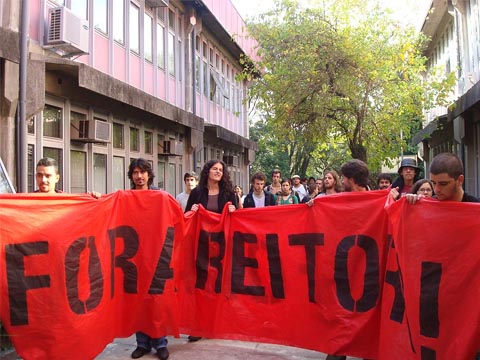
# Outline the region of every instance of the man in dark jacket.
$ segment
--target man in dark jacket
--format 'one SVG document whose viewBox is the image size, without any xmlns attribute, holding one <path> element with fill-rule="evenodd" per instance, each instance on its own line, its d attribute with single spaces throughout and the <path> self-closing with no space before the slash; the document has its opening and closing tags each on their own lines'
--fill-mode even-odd
<svg viewBox="0 0 480 360">
<path fill-rule="evenodd" d="M 251 188 L 250 192 L 246 196 L 244 200 L 243 207 L 246 208 L 251 208 L 269 206 L 275 205 L 274 195 L 264 189 L 265 182 L 267 177 L 261 172 L 257 172 L 252 176 L 251 181 Z"/>
</svg>

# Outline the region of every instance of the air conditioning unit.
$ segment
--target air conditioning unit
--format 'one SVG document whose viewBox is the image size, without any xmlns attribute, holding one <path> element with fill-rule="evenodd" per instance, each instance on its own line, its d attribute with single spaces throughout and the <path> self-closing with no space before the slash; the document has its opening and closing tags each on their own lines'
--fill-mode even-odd
<svg viewBox="0 0 480 360">
<path fill-rule="evenodd" d="M 228 166 L 239 166 L 239 158 L 238 156 L 230 155 L 224 155 L 223 158 L 223 162 Z"/>
<path fill-rule="evenodd" d="M 169 0 L 145 0 L 145 5 L 153 8 L 160 7 L 165 7 L 169 5 Z"/>
<path fill-rule="evenodd" d="M 107 143 L 111 142 L 111 124 L 107 122 L 99 120 L 79 120 L 74 123 L 72 122 L 71 140 L 79 141 L 84 142 L 88 142 Z"/>
<path fill-rule="evenodd" d="M 183 143 L 179 141 L 175 140 L 164 140 L 162 145 L 164 145 L 159 147 L 159 153 L 165 155 L 169 155 L 178 156 L 183 155 Z"/>
<path fill-rule="evenodd" d="M 89 28 L 87 20 L 82 19 L 73 13 L 68 8 L 62 7 L 50 8 L 49 10 L 48 29 L 46 43 L 49 46 L 57 48 L 70 55 L 80 54 L 84 54 L 88 53 L 89 41 Z"/>
</svg>

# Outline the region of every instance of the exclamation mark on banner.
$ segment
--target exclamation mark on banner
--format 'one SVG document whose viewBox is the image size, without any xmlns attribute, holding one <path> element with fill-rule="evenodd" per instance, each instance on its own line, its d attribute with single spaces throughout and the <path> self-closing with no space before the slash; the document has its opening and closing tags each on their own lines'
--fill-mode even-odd
<svg viewBox="0 0 480 360">
<path fill-rule="evenodd" d="M 432 338 L 438 338 L 440 325 L 439 321 L 438 310 L 439 290 L 442 272 L 441 263 L 427 262 L 422 262 L 421 286 L 420 295 L 420 331 L 421 335 Z M 421 348 L 421 356 L 422 360 L 436 360 L 436 350 L 423 346 Z"/>
</svg>

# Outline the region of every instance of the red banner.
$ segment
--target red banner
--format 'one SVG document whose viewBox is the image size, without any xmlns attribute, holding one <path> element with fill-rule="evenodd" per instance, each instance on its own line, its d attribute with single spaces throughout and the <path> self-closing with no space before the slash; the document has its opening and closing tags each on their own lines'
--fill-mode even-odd
<svg viewBox="0 0 480 360">
<path fill-rule="evenodd" d="M 442 203 L 424 200 L 413 206 L 400 201 L 385 210 L 387 191 L 340 194 L 317 198 L 312 208 L 304 204 L 241 210 L 232 213 L 214 214 L 201 209 L 184 217 L 174 199 L 162 191 L 126 191 L 107 195 L 98 200 L 85 196 L 4 195 L 0 197 L 1 317 L 20 355 L 27 359 L 61 358 L 66 354 L 73 359 L 94 358 L 114 337 L 125 337 L 140 329 L 153 336 L 187 334 L 209 337 L 258 341 L 291 345 L 325 352 L 380 359 L 471 359 L 480 347 L 480 308 L 476 304 L 480 294 L 480 250 L 478 204 Z"/>
<path fill-rule="evenodd" d="M 105 196 L 97 201 L 91 197 L 59 194 L 54 196 L 34 195 L 5 195 L 0 198 L 1 280 L 1 318 L 19 355 L 26 359 L 93 359 L 116 337 L 126 337 L 139 330 L 152 334 L 178 334 L 178 310 L 173 278 L 173 247 L 179 247 L 176 238 L 183 236 L 183 215 L 175 200 L 159 191 L 124 191 Z"/>
</svg>

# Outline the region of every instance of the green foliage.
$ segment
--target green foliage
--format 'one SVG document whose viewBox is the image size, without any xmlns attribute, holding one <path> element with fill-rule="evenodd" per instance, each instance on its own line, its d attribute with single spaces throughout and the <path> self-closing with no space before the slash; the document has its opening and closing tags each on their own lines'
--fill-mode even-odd
<svg viewBox="0 0 480 360">
<path fill-rule="evenodd" d="M 314 7 L 301 7 L 296 0 L 277 0 L 274 9 L 260 16 L 248 24 L 250 33 L 254 34 L 259 44 L 260 63 L 247 67 L 244 76 L 253 80 L 249 99 L 254 99 L 259 110 L 264 116 L 265 131 L 260 133 L 258 159 L 252 167 L 270 166 L 277 161 L 287 161 L 288 171 L 306 175 L 353 157 L 367 161 L 372 169 L 377 169 L 389 158 L 397 157 L 403 149 L 407 149 L 410 137 L 421 127 L 422 111 L 440 104 L 444 106 L 455 76 L 450 74 L 426 82 L 423 77 L 426 60 L 420 52 L 426 39 L 410 28 L 401 27 L 373 1 L 358 0 L 318 1 Z M 262 77 L 252 78 L 251 69 L 262 69 Z"/>
</svg>

